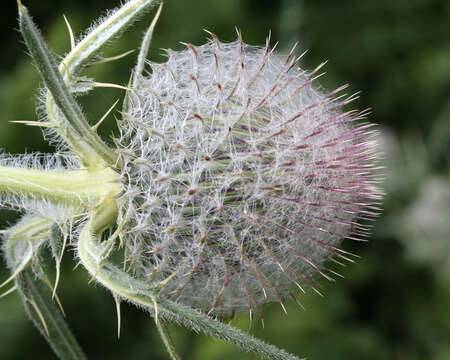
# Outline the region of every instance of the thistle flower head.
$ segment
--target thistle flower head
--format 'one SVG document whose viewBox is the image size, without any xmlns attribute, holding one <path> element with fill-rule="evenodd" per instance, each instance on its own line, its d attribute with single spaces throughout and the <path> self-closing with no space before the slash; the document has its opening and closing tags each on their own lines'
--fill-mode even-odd
<svg viewBox="0 0 450 360">
<path fill-rule="evenodd" d="M 345 87 L 327 93 L 312 84 L 319 68 L 312 72 L 300 69 L 292 56 L 277 55 L 267 46 L 263 48 L 244 44 L 240 38 L 232 43 L 221 43 L 215 38 L 201 47 L 187 44 L 184 51 L 168 51 L 168 61 L 161 64 L 151 63 L 152 73 L 141 78 L 121 126 L 121 137 L 118 142 L 125 165 L 122 176 L 126 189 L 121 217 L 126 223 L 126 243 L 129 267 L 142 278 L 155 284 L 170 278 L 163 290 L 165 295 L 205 311 L 228 314 L 245 309 L 259 311 L 262 303 L 269 301 L 284 301 L 296 285 L 301 288 L 315 273 L 329 279 L 333 274 L 323 265 L 324 261 L 339 257 L 346 259 L 346 252 L 338 248 L 341 238 L 360 239 L 367 229 L 357 219 L 377 214 L 373 203 L 380 195 L 374 184 L 374 132 L 369 130 L 372 124 L 356 122 L 365 117 L 366 112 L 345 111 L 341 108 L 356 97 L 337 94 Z"/>
</svg>

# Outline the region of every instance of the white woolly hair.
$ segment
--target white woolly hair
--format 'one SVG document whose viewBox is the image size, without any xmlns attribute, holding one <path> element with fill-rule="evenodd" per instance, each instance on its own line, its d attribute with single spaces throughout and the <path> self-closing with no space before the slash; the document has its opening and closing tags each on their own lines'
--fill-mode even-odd
<svg viewBox="0 0 450 360">
<path fill-rule="evenodd" d="M 375 170 L 374 130 L 369 130 L 372 124 L 359 122 L 368 112 L 343 111 L 342 107 L 357 97 L 338 94 L 344 87 L 325 93 L 312 85 L 320 67 L 311 72 L 300 69 L 293 55 L 277 56 L 270 49 L 246 45 L 240 40 L 230 43 L 221 43 L 215 38 L 203 46 L 187 45 L 187 49 L 179 52 L 168 51 L 168 61 L 161 64 L 151 63 L 152 73 L 142 78 L 121 124 L 120 151 L 126 165 L 122 174 L 125 190 L 119 222 L 126 222 L 125 238 L 128 268 L 153 285 L 168 280 L 162 291 L 167 296 L 207 312 L 228 316 L 240 311 L 259 312 L 263 302 L 278 301 L 282 304 L 296 286 L 302 291 L 305 284 L 310 286 L 314 273 L 330 279 L 337 273 L 323 265 L 326 260 L 351 260 L 351 255 L 338 247 L 341 239 L 363 240 L 369 228 L 357 220 L 377 215 L 376 200 L 380 198 Z"/>
</svg>

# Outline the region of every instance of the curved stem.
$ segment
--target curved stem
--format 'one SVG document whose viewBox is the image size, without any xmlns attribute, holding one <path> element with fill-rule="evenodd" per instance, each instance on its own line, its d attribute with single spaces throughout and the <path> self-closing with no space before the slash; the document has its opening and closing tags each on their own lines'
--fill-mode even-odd
<svg viewBox="0 0 450 360">
<path fill-rule="evenodd" d="M 96 211 L 81 231 L 78 243 L 78 254 L 83 265 L 94 278 L 114 294 L 147 309 L 155 316 L 159 314 L 167 320 L 178 322 L 195 331 L 204 333 L 236 345 L 245 351 L 254 352 L 263 358 L 274 360 L 299 360 L 299 358 L 253 337 L 233 327 L 205 315 L 190 307 L 165 299 L 158 297 L 158 293 L 144 282 L 137 280 L 110 263 L 101 264 L 105 260 L 101 258 L 102 250 L 98 237 L 107 224 L 103 221 L 96 221 L 96 217 L 108 218 Z"/>
<path fill-rule="evenodd" d="M 34 23 L 26 8 L 19 1 L 19 27 L 29 51 L 45 84 L 48 89 L 47 104 L 51 127 L 75 150 L 80 157 L 81 161 L 88 167 L 95 168 L 100 164 L 106 164 L 114 167 L 117 160 L 117 154 L 104 143 L 95 131 L 90 126 L 81 108 L 74 98 L 63 78 L 58 68 L 55 60 L 36 25 Z"/>
</svg>

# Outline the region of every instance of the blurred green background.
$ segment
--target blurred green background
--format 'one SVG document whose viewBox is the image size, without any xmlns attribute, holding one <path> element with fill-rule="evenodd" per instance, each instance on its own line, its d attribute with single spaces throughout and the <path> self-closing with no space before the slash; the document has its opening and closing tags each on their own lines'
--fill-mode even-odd
<svg viewBox="0 0 450 360">
<path fill-rule="evenodd" d="M 375 1 L 325 0 L 167 0 L 155 34 L 150 59 L 164 61 L 161 48 L 181 49 L 180 41 L 202 44 L 207 37 L 204 28 L 214 32 L 224 41 L 235 39 L 235 26 L 242 30 L 244 40 L 251 44 L 263 44 L 268 33 L 272 29 L 272 39 L 280 41 L 280 49 L 287 51 L 298 40 L 300 49 L 310 49 L 301 66 L 311 69 L 324 60 L 329 59 L 321 84 L 330 89 L 349 82 L 351 92 L 362 90 L 361 98 L 354 106 L 374 109 L 370 120 L 380 125 L 380 150 L 384 153 L 386 170 L 384 213 L 376 223 L 370 243 L 344 242 L 343 247 L 362 255 L 358 263 L 340 270 L 345 278 L 331 284 L 322 282 L 323 299 L 310 291 L 302 298 L 306 312 L 289 303 L 287 316 L 277 304 L 265 307 L 265 330 L 257 320 L 251 326 L 251 333 L 291 352 L 312 360 L 329 359 L 370 359 L 445 360 L 450 358 L 450 0 L 379 0 Z M 67 314 L 68 320 L 90 359 L 168 359 L 149 315 L 130 306 L 123 305 L 122 337 L 117 341 L 115 308 L 111 296 L 101 288 L 87 284 L 88 277 L 81 267 L 73 271 L 74 260 L 70 253 L 65 256 L 59 293 Z M 0 57 L 0 146 L 7 152 L 53 151 L 42 140 L 40 130 L 9 123 L 8 120 L 36 119 L 34 108 L 39 80 L 17 32 L 15 0 L 2 3 L 1 26 L 2 53 Z M 119 0 L 62 0 L 47 1 L 30 0 L 26 3 L 55 53 L 62 55 L 69 50 L 69 40 L 62 16 L 67 16 L 77 35 L 106 9 L 116 6 Z M 17 293 L 0 299 L 0 359 L 54 359 L 54 355 L 24 313 Z M 240 353 L 233 346 L 172 326 L 175 341 L 184 359 L 257 359 L 251 355 Z M 131 54 L 127 58 L 87 71 L 100 81 L 126 84 L 135 59 Z M 124 96 L 120 91 L 101 89 L 82 100 L 91 120 L 99 119 L 115 99 Z M 107 50 L 106 55 L 115 55 L 136 47 L 152 16 L 148 16 Z M 2 227 L 13 222 L 16 215 L 1 209 L 0 220 Z M 240 316 L 232 323 L 248 331 L 248 316 Z M 4 263 L 0 261 L 0 282 L 8 276 Z M 111 118 L 103 131 L 111 132 L 113 122 Z"/>
</svg>

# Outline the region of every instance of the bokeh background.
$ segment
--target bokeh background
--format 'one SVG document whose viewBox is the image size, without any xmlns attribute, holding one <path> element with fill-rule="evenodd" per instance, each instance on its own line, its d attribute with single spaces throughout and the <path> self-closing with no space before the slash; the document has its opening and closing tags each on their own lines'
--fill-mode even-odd
<svg viewBox="0 0 450 360">
<path fill-rule="evenodd" d="M 265 307 L 265 329 L 257 320 L 250 326 L 246 315 L 233 319 L 233 324 L 291 352 L 312 360 L 329 359 L 369 359 L 450 360 L 450 20 L 450 2 L 446 0 L 379 0 L 375 1 L 325 0 L 167 0 L 155 34 L 150 59 L 163 62 L 162 48 L 181 49 L 180 41 L 202 44 L 207 37 L 204 28 L 214 32 L 223 40 L 230 41 L 236 38 L 234 27 L 241 29 L 246 43 L 263 44 L 268 33 L 272 30 L 272 39 L 280 41 L 280 49 L 287 51 L 298 40 L 300 49 L 310 49 L 301 66 L 311 69 L 328 58 L 327 73 L 320 83 L 330 89 L 349 82 L 351 92 L 363 91 L 355 107 L 373 109 L 370 120 L 380 125 L 380 150 L 384 153 L 386 170 L 384 212 L 377 222 L 370 243 L 343 242 L 344 248 L 362 255 L 356 264 L 340 270 L 345 278 L 331 284 L 322 282 L 323 299 L 310 290 L 303 298 L 304 311 L 294 304 L 288 304 L 288 316 L 276 304 Z M 65 258 L 59 293 L 72 328 L 90 359 L 168 359 L 149 315 L 130 306 L 123 306 L 122 338 L 117 341 L 115 307 L 111 296 L 101 288 L 87 284 L 88 277 L 81 267 L 73 271 L 74 262 L 69 253 Z M 7 152 L 53 151 L 42 140 L 40 130 L 10 123 L 9 120 L 36 119 L 34 108 L 39 80 L 17 32 L 15 0 L 2 3 L 1 21 L 0 90 L 0 146 Z M 69 40 L 62 16 L 67 16 L 75 33 L 79 34 L 102 12 L 117 5 L 119 0 L 30 0 L 25 1 L 56 54 L 63 54 L 69 50 Z M 24 313 L 17 293 L 0 299 L 0 360 L 54 359 L 54 355 Z M 186 360 L 257 359 L 253 355 L 243 354 L 230 345 L 173 326 L 172 331 L 179 351 Z M 87 71 L 101 81 L 126 84 L 135 58 L 131 56 Z M 120 91 L 103 89 L 82 100 L 90 119 L 99 119 L 115 100 L 123 96 Z M 136 47 L 152 16 L 148 16 L 109 48 L 105 55 L 115 55 Z M 0 222 L 2 226 L 12 223 L 17 215 L 1 209 Z M 0 282 L 8 276 L 4 263 L 0 261 Z M 106 134 L 112 130 L 112 118 L 103 128 Z"/>
</svg>

